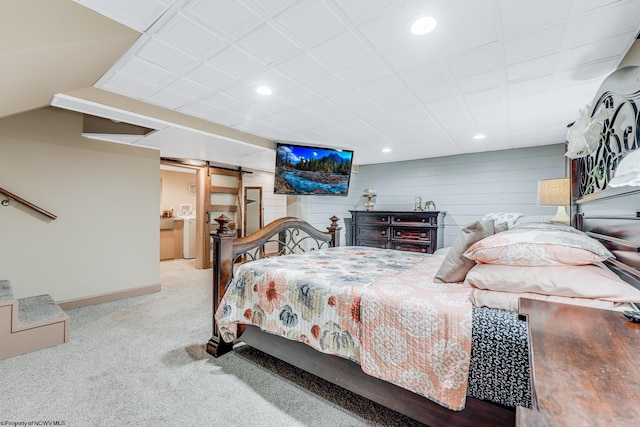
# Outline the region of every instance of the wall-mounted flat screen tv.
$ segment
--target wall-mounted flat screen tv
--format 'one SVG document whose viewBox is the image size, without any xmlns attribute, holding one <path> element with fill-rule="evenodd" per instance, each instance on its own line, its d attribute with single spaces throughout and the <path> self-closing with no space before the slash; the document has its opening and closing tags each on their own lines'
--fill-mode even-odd
<svg viewBox="0 0 640 427">
<path fill-rule="evenodd" d="M 328 148 L 297 145 L 286 143 L 277 143 L 274 192 L 278 194 L 299 195 L 331 195 L 346 196 L 348 191 L 354 151 Z"/>
</svg>

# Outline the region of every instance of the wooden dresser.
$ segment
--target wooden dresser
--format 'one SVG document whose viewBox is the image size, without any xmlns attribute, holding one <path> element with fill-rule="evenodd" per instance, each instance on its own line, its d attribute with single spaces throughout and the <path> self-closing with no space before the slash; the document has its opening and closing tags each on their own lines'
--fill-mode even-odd
<svg viewBox="0 0 640 427">
<path fill-rule="evenodd" d="M 519 313 L 527 317 L 530 348 L 533 410 L 517 407 L 516 422 L 517 427 L 546 426 L 560 427 L 591 426 L 640 426 L 640 324 L 631 323 L 619 312 L 520 298 Z"/>
<path fill-rule="evenodd" d="M 360 246 L 375 247 L 415 252 L 432 253 L 443 245 L 444 212 L 440 211 L 350 211 L 352 216 L 351 221 L 351 241 L 354 246 Z"/>
</svg>

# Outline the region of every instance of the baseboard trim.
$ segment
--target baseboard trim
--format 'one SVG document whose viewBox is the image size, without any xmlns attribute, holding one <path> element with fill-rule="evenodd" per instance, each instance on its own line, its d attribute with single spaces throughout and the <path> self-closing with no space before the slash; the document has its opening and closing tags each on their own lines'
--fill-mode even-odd
<svg viewBox="0 0 640 427">
<path fill-rule="evenodd" d="M 59 301 L 58 304 L 64 311 L 77 308 L 119 300 L 153 293 L 161 291 L 161 285 L 159 284 L 152 285 L 134 288 L 102 294 L 74 299 L 69 300 Z"/>
</svg>

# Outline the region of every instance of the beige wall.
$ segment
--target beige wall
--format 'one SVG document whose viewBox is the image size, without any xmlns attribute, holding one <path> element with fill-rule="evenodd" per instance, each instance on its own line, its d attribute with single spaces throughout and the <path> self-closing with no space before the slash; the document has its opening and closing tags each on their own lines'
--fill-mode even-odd
<svg viewBox="0 0 640 427">
<path fill-rule="evenodd" d="M 58 216 L 53 222 L 39 215 L 29 213 L 15 204 L 0 208 L 0 278 L 11 280 L 17 298 L 49 292 L 58 302 L 159 284 L 159 221 L 158 208 L 160 204 L 159 151 L 85 139 L 81 136 L 82 118 L 79 114 L 53 108 L 46 108 L 0 119 L 0 186 Z"/>
<path fill-rule="evenodd" d="M 196 177 L 195 170 L 191 172 L 180 172 L 168 170 L 161 170 L 160 175 L 162 182 L 162 197 L 160 205 L 160 214 L 165 210 L 169 210 L 173 209 L 175 217 L 179 215 L 180 205 L 186 204 L 190 204 L 195 215 L 196 207 L 196 199 L 195 194 L 188 194 L 189 185 L 196 185 Z"/>
</svg>

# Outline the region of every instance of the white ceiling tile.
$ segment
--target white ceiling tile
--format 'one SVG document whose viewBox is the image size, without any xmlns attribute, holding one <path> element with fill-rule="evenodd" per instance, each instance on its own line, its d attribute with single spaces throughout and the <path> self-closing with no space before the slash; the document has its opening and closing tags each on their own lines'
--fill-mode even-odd
<svg viewBox="0 0 640 427">
<path fill-rule="evenodd" d="M 292 108 L 291 104 L 284 101 L 278 96 L 262 96 L 264 97 L 257 98 L 254 102 L 254 104 L 264 110 L 268 111 L 272 113 L 276 113 L 280 111 Z"/>
<path fill-rule="evenodd" d="M 466 2 L 463 6 L 458 2 L 446 2 L 447 13 L 438 18 L 438 25 L 432 34 L 443 51 L 447 55 L 466 51 L 496 42 L 498 35 L 494 23 L 497 20 L 493 12 L 493 8 L 487 7 L 485 2 Z M 464 27 L 464 31 L 459 30 Z"/>
<path fill-rule="evenodd" d="M 347 83 L 346 79 L 334 74 L 331 74 L 326 76 L 308 83 L 305 86 L 315 91 L 322 96 L 330 95 L 336 93 L 345 91 L 351 88 L 351 84 Z"/>
<path fill-rule="evenodd" d="M 530 95 L 537 93 L 541 93 L 550 90 L 554 84 L 554 75 L 550 75 L 512 82 L 507 85 L 508 93 L 510 97 L 516 97 Z"/>
<path fill-rule="evenodd" d="M 254 88 L 261 86 L 267 86 L 272 89 L 274 96 L 278 96 L 281 93 L 287 92 L 297 86 L 296 82 L 290 78 L 275 70 L 269 69 L 246 80 L 248 83 L 252 84 Z"/>
<path fill-rule="evenodd" d="M 361 43 L 357 39 L 351 32 L 344 32 L 320 44 L 313 48 L 313 52 L 322 58 L 332 68 L 338 70 L 342 69 L 371 57 L 371 52 Z"/>
<path fill-rule="evenodd" d="M 340 74 L 354 86 L 358 87 L 380 79 L 391 74 L 391 73 L 374 58 L 370 58 L 358 64 L 354 65 L 342 70 Z"/>
<path fill-rule="evenodd" d="M 243 82 L 225 90 L 224 93 L 245 103 L 252 104 L 263 98 L 265 96 L 259 94 L 255 91 L 255 87 L 251 84 Z"/>
<path fill-rule="evenodd" d="M 162 26 L 149 32 L 164 42 L 196 58 L 200 58 L 221 44 L 223 40 L 218 36 L 209 31 L 197 22 L 183 14 L 177 13 Z"/>
<path fill-rule="evenodd" d="M 192 80 L 185 78 L 179 78 L 170 84 L 166 86 L 168 90 L 181 95 L 187 98 L 195 100 L 208 97 L 213 94 L 213 90 L 206 86 L 198 83 Z"/>
<path fill-rule="evenodd" d="M 303 105 L 318 99 L 319 95 L 315 92 L 311 90 L 304 86 L 298 86 L 290 90 L 277 96 L 284 101 L 294 106 Z"/>
<path fill-rule="evenodd" d="M 232 96 L 219 92 L 214 95 L 203 100 L 204 104 L 210 105 L 222 111 L 229 111 L 240 108 L 246 104 L 242 101 Z"/>
<path fill-rule="evenodd" d="M 383 97 L 377 102 L 380 103 L 386 111 L 392 111 L 401 109 L 406 108 L 412 106 L 421 105 L 421 101 L 417 101 L 415 97 L 408 93 L 397 93 L 399 94 Z"/>
<path fill-rule="evenodd" d="M 339 29 L 343 24 L 338 21 L 337 17 L 326 10 L 321 2 L 306 0 L 296 2 L 296 4 L 273 19 L 280 24 L 280 25 L 300 40 L 308 44 L 311 44 Z"/>
<path fill-rule="evenodd" d="M 445 99 L 431 102 L 427 105 L 430 111 L 435 114 L 439 114 L 439 113 L 452 111 L 460 109 L 460 101 L 456 98 L 448 98 L 450 99 Z"/>
<path fill-rule="evenodd" d="M 548 93 L 535 93 L 531 95 L 512 98 L 509 102 L 510 106 L 510 114 L 515 111 L 520 112 L 529 112 L 537 110 L 541 111 L 548 110 L 552 99 L 552 94 L 547 92 Z"/>
<path fill-rule="evenodd" d="M 477 115 L 481 116 L 489 114 L 496 115 L 508 115 L 505 111 L 505 101 L 497 101 L 493 102 L 475 105 L 470 106 L 469 109 L 474 117 Z"/>
<path fill-rule="evenodd" d="M 485 89 L 501 85 L 504 81 L 504 71 L 500 69 L 494 69 L 492 70 L 480 73 L 470 76 L 458 79 L 457 81 L 460 91 L 464 94 L 476 92 Z"/>
<path fill-rule="evenodd" d="M 573 47 L 565 51 L 565 55 L 562 58 L 562 65 L 563 69 L 573 68 L 590 63 L 615 57 L 621 58 L 626 53 L 627 49 L 626 45 L 628 41 L 628 35 L 624 34 L 604 39 L 598 40 L 594 42 Z"/>
<path fill-rule="evenodd" d="M 557 70 L 559 65 L 558 63 L 560 58 L 559 54 L 552 54 L 521 62 L 508 65 L 505 67 L 506 71 L 507 81 L 511 81 L 532 78 L 537 76 L 551 74 Z"/>
<path fill-rule="evenodd" d="M 430 116 L 423 108 L 416 107 L 408 108 L 396 111 L 390 112 L 389 115 L 395 119 L 399 123 L 405 126 L 410 127 L 427 124 L 434 126 L 434 123 Z"/>
<path fill-rule="evenodd" d="M 398 3 L 398 0 L 349 0 L 348 2 L 336 0 L 334 0 L 334 4 L 343 10 L 352 21 L 357 21 L 375 14 L 380 14 L 381 12 L 385 12 L 392 6 Z"/>
<path fill-rule="evenodd" d="M 219 115 L 215 115 L 212 119 L 212 121 L 227 126 L 233 127 L 238 124 L 242 123 L 243 119 L 242 117 L 232 112 L 227 111 L 223 114 Z"/>
<path fill-rule="evenodd" d="M 211 64 L 214 67 L 228 74 L 238 78 L 245 78 L 253 75 L 263 70 L 266 64 L 249 53 L 235 46 L 230 46 L 211 57 L 207 62 Z"/>
<path fill-rule="evenodd" d="M 400 46 L 387 52 L 382 53 L 383 57 L 396 72 L 401 72 L 405 70 L 430 66 L 442 58 L 442 54 L 440 54 L 438 49 L 432 40 L 424 40 L 419 44 L 414 42 L 407 45 Z"/>
<path fill-rule="evenodd" d="M 503 96 L 503 87 L 495 87 L 491 88 L 477 92 L 467 94 L 463 97 L 468 106 L 476 106 L 486 104 L 493 104 L 502 100 Z"/>
<path fill-rule="evenodd" d="M 412 90 L 417 90 L 425 88 L 433 87 L 437 85 L 442 85 L 447 83 L 447 77 L 443 72 L 441 66 L 437 63 L 431 63 L 419 68 L 412 68 L 403 71 L 397 74 L 403 82 Z"/>
<path fill-rule="evenodd" d="M 356 135 L 366 136 L 375 134 L 380 133 L 380 130 L 368 123 L 360 119 L 356 118 L 349 118 L 348 120 L 332 124 L 337 128 L 349 133 Z"/>
<path fill-rule="evenodd" d="M 412 42 L 416 42 L 416 38 L 407 31 L 408 21 L 414 17 L 409 15 L 406 6 L 399 1 L 400 5 L 393 4 L 393 8 L 389 7 L 384 14 L 375 17 L 359 25 L 358 29 L 375 49 L 382 52 L 386 52 L 396 48 L 401 48 Z"/>
<path fill-rule="evenodd" d="M 597 9 L 589 13 L 577 16 L 574 23 L 570 28 L 570 46 L 606 38 L 622 33 L 630 32 L 632 36 L 636 36 L 638 31 L 638 22 L 640 22 L 640 9 L 637 0 L 614 3 L 606 12 L 600 9 Z"/>
<path fill-rule="evenodd" d="M 338 107 L 334 104 L 324 99 L 322 99 L 306 105 L 302 109 L 302 110 L 319 118 L 328 122 L 339 122 L 354 119 L 353 115 Z"/>
<path fill-rule="evenodd" d="M 235 84 L 238 82 L 238 78 L 229 75 L 206 64 L 201 64 L 185 76 L 206 85 L 214 90 L 219 90 Z"/>
<path fill-rule="evenodd" d="M 375 100 L 379 100 L 405 93 L 405 89 L 395 76 L 388 76 L 365 85 L 362 88 L 363 93 L 366 93 L 368 97 Z"/>
<path fill-rule="evenodd" d="M 449 98 L 455 95 L 454 90 L 447 84 L 442 84 L 415 91 L 415 93 L 423 102 L 428 103 L 438 100 Z"/>
<path fill-rule="evenodd" d="M 574 2 L 573 7 L 575 12 L 580 14 L 586 12 L 614 3 L 621 1 L 619 0 L 582 0 L 578 2 Z"/>
<path fill-rule="evenodd" d="M 233 110 L 233 113 L 243 118 L 243 122 L 249 123 L 255 120 L 260 120 L 261 118 L 265 118 L 265 116 L 270 116 L 271 113 L 265 110 L 254 105 L 246 105 L 238 109 Z"/>
<path fill-rule="evenodd" d="M 325 121 L 321 120 L 309 113 L 300 109 L 292 109 L 279 112 L 279 115 L 287 119 L 298 123 L 303 124 L 312 128 L 317 128 L 320 124 L 320 127 L 327 126 L 327 124 Z"/>
<path fill-rule="evenodd" d="M 445 55 L 446 61 L 454 77 L 461 77 L 495 69 L 502 65 L 502 57 L 500 47 L 498 43 L 490 43 L 490 44 L 459 54 L 449 56 Z"/>
<path fill-rule="evenodd" d="M 289 133 L 302 132 L 308 130 L 308 127 L 298 122 L 294 121 L 281 115 L 275 114 L 268 117 L 268 124 L 276 129 L 281 129 L 285 133 Z"/>
<path fill-rule="evenodd" d="M 607 75 L 614 71 L 622 58 L 618 57 L 614 57 L 601 61 L 594 62 L 578 67 L 563 71 L 558 77 L 561 84 L 565 84 L 569 82 L 580 82 L 588 80 L 597 79 L 603 80 Z"/>
<path fill-rule="evenodd" d="M 313 58 L 305 52 L 292 58 L 278 64 L 275 67 L 291 77 L 303 83 L 305 83 L 316 80 L 329 74 L 329 69 L 325 67 L 322 63 Z"/>
<path fill-rule="evenodd" d="M 268 12 L 274 9 L 278 6 L 284 3 L 286 3 L 289 1 L 277 0 L 251 0 L 250 3 L 264 12 Z"/>
<path fill-rule="evenodd" d="M 559 51 L 562 47 L 565 33 L 567 27 L 566 23 L 562 23 L 556 25 L 523 34 L 519 36 L 505 40 L 504 43 L 505 59 L 506 63 L 516 62 L 550 53 Z"/>
<path fill-rule="evenodd" d="M 447 123 L 448 126 L 450 126 L 451 122 L 468 121 L 466 114 L 462 110 L 456 109 L 451 110 L 441 111 L 434 113 L 435 118 L 442 123 Z"/>
<path fill-rule="evenodd" d="M 239 40 L 239 44 L 263 60 L 267 63 L 272 63 L 297 51 L 300 47 L 293 42 L 290 38 L 286 37 L 279 32 L 270 24 L 266 24 L 257 28 Z"/>
<path fill-rule="evenodd" d="M 159 40 L 149 38 L 140 49 L 137 55 L 141 58 L 160 66 L 162 66 L 175 73 L 178 73 L 182 71 L 197 59 L 186 54 L 179 50 L 174 48 Z"/>
<path fill-rule="evenodd" d="M 150 85 L 158 87 L 174 78 L 175 74 L 154 64 L 132 56 L 126 63 L 122 65 L 120 73 L 129 77 L 145 82 Z"/>
<path fill-rule="evenodd" d="M 157 92 L 150 97 L 146 98 L 146 101 L 161 105 L 172 110 L 176 110 L 181 107 L 185 105 L 194 101 L 194 99 L 163 89 Z"/>
<path fill-rule="evenodd" d="M 201 0 L 194 0 L 187 5 L 185 9 L 193 18 L 201 21 L 206 25 L 227 36 L 229 36 L 241 30 L 259 17 L 246 7 L 243 7 L 242 2 Z"/>
<path fill-rule="evenodd" d="M 138 99 L 146 98 L 157 91 L 158 89 L 156 85 L 152 85 L 119 73 L 115 73 L 97 87 L 107 90 L 114 90 L 118 88 L 118 93 L 126 94 L 124 96 L 132 96 Z"/>
<path fill-rule="evenodd" d="M 184 107 L 178 110 L 187 114 L 191 114 L 203 118 L 208 119 L 216 115 L 224 114 L 225 111 L 212 106 L 203 102 L 198 102 Z"/>
<path fill-rule="evenodd" d="M 535 29 L 567 20 L 571 9 L 572 0 L 543 0 L 529 1 L 518 0 L 514 1 L 504 1 L 500 3 L 501 22 L 504 36 L 507 38 Z"/>
</svg>

